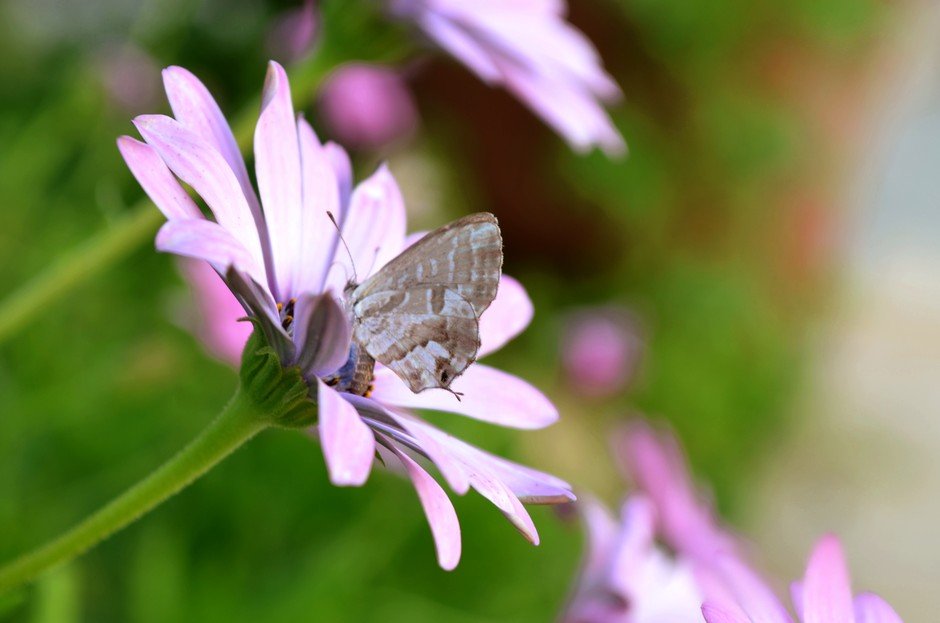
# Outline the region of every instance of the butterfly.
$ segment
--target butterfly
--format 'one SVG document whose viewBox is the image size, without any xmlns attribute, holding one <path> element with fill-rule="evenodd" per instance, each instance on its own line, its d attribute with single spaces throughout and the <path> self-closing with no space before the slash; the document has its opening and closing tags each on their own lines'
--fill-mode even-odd
<svg viewBox="0 0 940 623">
<path fill-rule="evenodd" d="M 447 389 L 475 360 L 480 346 L 479 319 L 495 298 L 500 280 L 503 259 L 501 234 L 495 217 L 488 213 L 476 213 L 457 220 L 429 233 L 409 247 L 361 284 L 350 284 L 345 291 L 352 313 L 353 342 L 375 360 L 385 365 L 401 378 L 414 393 L 433 388 Z"/>
</svg>

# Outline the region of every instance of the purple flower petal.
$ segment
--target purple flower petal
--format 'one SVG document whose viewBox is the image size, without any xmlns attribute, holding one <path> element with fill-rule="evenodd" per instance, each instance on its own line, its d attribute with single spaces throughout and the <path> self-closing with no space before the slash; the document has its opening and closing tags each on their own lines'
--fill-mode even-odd
<svg viewBox="0 0 940 623">
<path fill-rule="evenodd" d="M 417 446 L 436 466 L 450 487 L 460 495 L 466 494 L 470 487 L 470 479 L 465 465 L 458 459 L 451 454 L 445 442 L 431 434 L 413 418 L 400 414 L 395 414 L 383 408 L 386 414 L 406 432 L 414 441 Z"/>
<path fill-rule="evenodd" d="M 790 595 L 792 603 L 798 619 L 801 621 L 804 619 L 804 597 L 805 593 L 803 583 L 802 581 L 795 581 L 790 584 Z"/>
<path fill-rule="evenodd" d="M 459 522 L 453 506 L 445 492 L 435 480 L 410 457 L 389 442 L 388 446 L 401 462 L 414 485 L 430 526 L 436 547 L 438 562 L 442 569 L 450 571 L 456 567 L 461 555 L 461 536 Z"/>
<path fill-rule="evenodd" d="M 361 419 L 355 408 L 337 392 L 318 379 L 318 399 L 319 421 L 318 430 L 331 482 L 338 486 L 361 486 L 368 479 L 375 453 L 375 439 L 372 431 Z"/>
<path fill-rule="evenodd" d="M 506 275 L 501 276 L 496 298 L 480 317 L 480 332 L 481 344 L 477 357 L 481 358 L 499 349 L 526 328 L 534 315 L 534 309 L 531 301 L 524 287 L 516 280 Z"/>
<path fill-rule="evenodd" d="M 350 252 L 341 247 L 337 249 L 333 269 L 330 273 L 326 287 L 341 291 L 350 279 L 357 277 L 360 282 L 397 255 L 400 251 L 405 237 L 406 215 L 404 204 L 399 187 L 386 166 L 382 165 L 372 176 L 358 185 L 353 192 L 343 224 L 343 237 Z"/>
<path fill-rule="evenodd" d="M 300 240 L 300 256 L 297 269 L 297 285 L 300 292 L 315 292 L 322 291 L 329 263 L 332 261 L 338 242 L 338 231 L 327 213 L 332 213 L 334 218 L 340 219 L 339 185 L 329 154 L 319 141 L 311 126 L 302 117 L 297 124 L 300 148 L 303 210 L 301 232 L 295 232 Z"/>
<path fill-rule="evenodd" d="M 451 458 L 457 460 L 462 467 L 472 487 L 501 510 L 507 518 L 531 543 L 538 545 L 539 541 L 538 533 L 528 513 L 515 493 L 502 478 L 502 469 L 492 456 L 433 427 L 415 418 L 409 418 L 409 430 L 419 429 L 449 451 Z M 400 414 L 399 419 L 406 417 Z"/>
<path fill-rule="evenodd" d="M 693 483 L 680 448 L 674 436 L 667 430 L 659 431 L 641 420 L 636 420 L 627 426 L 622 434 L 615 438 L 615 454 L 624 470 L 650 498 L 656 506 L 661 530 L 665 539 L 674 549 L 708 564 L 717 552 L 736 550 L 736 545 L 731 537 L 718 527 L 710 505 L 700 497 Z"/>
<path fill-rule="evenodd" d="M 135 178 L 160 211 L 169 219 L 200 219 L 204 217 L 198 207 L 172 174 L 158 154 L 152 147 L 129 136 L 120 136 L 117 142 L 119 150 Z"/>
<path fill-rule="evenodd" d="M 856 597 L 854 604 L 857 623 L 902 623 L 902 620 L 890 605 L 877 595 L 870 593 L 862 593 Z"/>
<path fill-rule="evenodd" d="M 201 219 L 170 220 L 163 225 L 156 236 L 156 248 L 160 251 L 206 261 L 223 275 L 231 266 L 245 272 L 257 281 L 264 279 L 264 271 L 257 261 L 231 233 L 215 222 Z"/>
<path fill-rule="evenodd" d="M 491 454 L 477 448 L 470 446 L 479 460 L 484 460 L 489 464 L 489 468 L 506 484 L 521 501 L 527 504 L 555 504 L 571 502 L 577 500 L 570 484 L 554 476 Z"/>
<path fill-rule="evenodd" d="M 294 340 L 300 355 L 296 363 L 307 378 L 321 377 L 333 372 L 342 366 L 348 358 L 351 338 L 351 328 L 345 312 L 329 291 L 318 295 L 307 294 L 300 297 L 295 306 L 294 331 Z"/>
<path fill-rule="evenodd" d="M 611 155 L 622 154 L 626 145 L 598 100 L 613 101 L 620 98 L 620 89 L 602 66 L 597 51 L 588 39 L 563 18 L 565 3 L 557 1 L 537 3 L 477 0 L 473 2 L 438 0 L 431 2 L 410 2 L 399 0 L 394 4 L 393 12 L 414 22 L 441 47 L 463 63 L 489 84 L 502 84 L 566 139 L 576 150 L 584 151 L 598 144 Z"/>
<path fill-rule="evenodd" d="M 335 216 L 340 224 L 344 223 L 346 205 L 348 205 L 352 191 L 352 168 L 350 159 L 347 153 L 343 147 L 329 140 L 324 146 L 327 155 L 333 167 L 339 187 L 340 207 L 339 211 Z"/>
<path fill-rule="evenodd" d="M 602 106 L 582 87 L 574 85 L 559 85 L 556 81 L 508 66 L 504 68 L 507 88 L 531 108 L 550 126 L 568 142 L 575 151 L 584 152 L 598 144 L 610 156 L 620 156 L 626 152 L 626 144 Z"/>
<path fill-rule="evenodd" d="M 724 554 L 716 561 L 715 566 L 716 571 L 729 588 L 739 606 L 748 616 L 751 620 L 763 623 L 792 623 L 791 617 L 769 587 L 746 565 L 736 556 L 729 554 Z M 730 604 L 721 603 L 722 608 L 731 608 Z"/>
<path fill-rule="evenodd" d="M 811 554 L 804 579 L 804 623 L 853 623 L 855 620 L 849 576 L 840 542 L 836 537 L 830 535 L 824 537 L 819 541 Z"/>
<path fill-rule="evenodd" d="M 704 618 L 707 623 L 754 623 L 754 620 L 749 617 L 744 615 L 738 611 L 733 611 L 717 605 L 706 603 L 702 607 L 702 613 Z"/>
<path fill-rule="evenodd" d="M 591 497 L 580 501 L 578 506 L 585 525 L 587 549 L 582 566 L 582 576 L 579 584 L 589 591 L 593 588 L 607 583 L 608 573 L 610 566 L 608 562 L 618 537 L 618 522 L 605 505 Z"/>
<path fill-rule="evenodd" d="M 641 589 L 635 577 L 648 559 L 653 546 L 655 513 L 653 505 L 643 496 L 633 496 L 624 503 L 621 513 L 621 524 L 616 538 L 607 554 L 610 558 L 610 586 L 623 596 L 633 595 Z"/>
<path fill-rule="evenodd" d="M 478 363 L 471 366 L 452 383 L 451 389 L 463 395 L 459 399 L 447 390 L 431 389 L 415 394 L 396 376 L 385 367 L 377 368 L 374 381 L 374 395 L 377 400 L 387 404 L 400 407 L 437 410 L 460 414 L 484 421 L 508 427 L 523 429 L 540 429 L 552 424 L 559 418 L 557 409 L 541 392 L 528 383 L 514 376 L 493 368 Z"/>
<path fill-rule="evenodd" d="M 300 150 L 297 129 L 286 72 L 278 63 L 270 61 L 262 97 L 262 107 L 255 133 L 254 146 L 256 174 L 269 235 L 277 283 L 275 295 L 278 300 L 285 301 L 300 294 L 297 288 L 301 261 L 300 247 L 303 222 Z"/>
<path fill-rule="evenodd" d="M 214 147 L 172 118 L 160 115 L 145 115 L 135 118 L 134 123 L 148 144 L 152 145 L 173 173 L 190 186 L 205 200 L 219 224 L 229 231 L 256 259 L 259 265 L 263 265 L 263 255 L 260 239 L 251 210 L 232 170 Z"/>
<path fill-rule="evenodd" d="M 497 83 L 500 79 L 500 72 L 485 48 L 450 20 L 434 13 L 429 13 L 422 16 L 419 23 L 428 35 L 441 47 L 469 68 L 487 83 Z"/>
<path fill-rule="evenodd" d="M 175 118 L 185 127 L 202 138 L 215 148 L 230 166 L 257 220 L 261 221 L 261 214 L 256 194 L 250 180 L 245 162 L 231 129 L 218 105 L 208 90 L 198 78 L 186 69 L 176 66 L 172 66 L 163 70 L 164 86 Z"/>
</svg>

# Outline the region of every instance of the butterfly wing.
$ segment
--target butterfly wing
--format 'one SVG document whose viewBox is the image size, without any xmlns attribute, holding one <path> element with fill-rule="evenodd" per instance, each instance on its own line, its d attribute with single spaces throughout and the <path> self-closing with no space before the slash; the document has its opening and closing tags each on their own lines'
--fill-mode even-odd
<svg viewBox="0 0 940 623">
<path fill-rule="evenodd" d="M 353 338 L 375 359 L 390 368 L 416 392 L 435 387 L 447 388 L 475 359 L 480 344 L 479 317 L 495 298 L 502 267 L 502 240 L 495 217 L 487 213 L 477 213 L 463 218 L 430 233 L 403 252 L 352 292 Z"/>
</svg>

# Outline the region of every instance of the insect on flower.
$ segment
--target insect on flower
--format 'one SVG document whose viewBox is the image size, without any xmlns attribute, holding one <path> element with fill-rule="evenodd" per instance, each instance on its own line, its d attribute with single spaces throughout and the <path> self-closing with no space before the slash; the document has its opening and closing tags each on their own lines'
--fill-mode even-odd
<svg viewBox="0 0 940 623">
<path fill-rule="evenodd" d="M 501 241 L 494 217 L 484 214 L 468 216 L 429 234 L 405 237 L 405 207 L 397 182 L 385 166 L 354 188 L 347 152 L 334 143 L 321 143 L 309 123 L 294 116 L 286 73 L 273 61 L 268 71 L 255 138 L 256 194 L 229 126 L 207 88 L 187 70 L 175 66 L 164 70 L 164 83 L 175 117 L 144 115 L 134 120 L 145 142 L 124 136 L 117 143 L 136 179 L 168 219 L 156 237 L 157 249 L 209 264 L 228 288 L 201 288 L 197 293 L 210 325 L 234 323 L 231 296 L 248 312 L 284 366 L 299 367 L 318 403 L 317 432 L 333 484 L 355 487 L 366 482 L 377 454 L 385 465 L 400 468 L 413 482 L 432 529 L 441 566 L 450 570 L 458 563 L 461 548 L 459 524 L 449 498 L 421 464 L 433 463 L 449 486 L 460 495 L 473 488 L 496 505 L 531 542 L 538 543 L 538 534 L 522 503 L 557 503 L 574 499 L 569 485 L 557 478 L 489 454 L 444 433 L 407 410 L 413 408 L 448 411 L 504 426 L 527 429 L 541 428 L 557 421 L 558 411 L 542 393 L 521 379 L 476 362 L 517 335 L 530 321 L 533 307 L 520 283 L 501 274 Z M 179 182 L 188 183 L 205 202 L 213 218 L 207 218 Z M 217 330 L 214 337 L 244 342 L 244 334 Z M 237 343 L 221 348 L 217 352 L 238 352 Z M 357 270 L 363 282 L 350 287 Z"/>
</svg>

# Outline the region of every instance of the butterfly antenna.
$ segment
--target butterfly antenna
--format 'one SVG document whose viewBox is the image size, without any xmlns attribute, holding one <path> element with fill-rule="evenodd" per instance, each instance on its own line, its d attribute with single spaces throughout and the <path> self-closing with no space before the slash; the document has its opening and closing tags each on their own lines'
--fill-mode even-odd
<svg viewBox="0 0 940 623">
<path fill-rule="evenodd" d="M 358 275 L 351 252 L 342 234 L 341 230 L 335 217 L 331 211 L 327 211 L 326 213 L 328 217 L 333 224 L 337 231 L 338 236 L 344 247 L 347 252 L 353 272 L 353 276 L 355 283 L 359 283 Z"/>
</svg>

